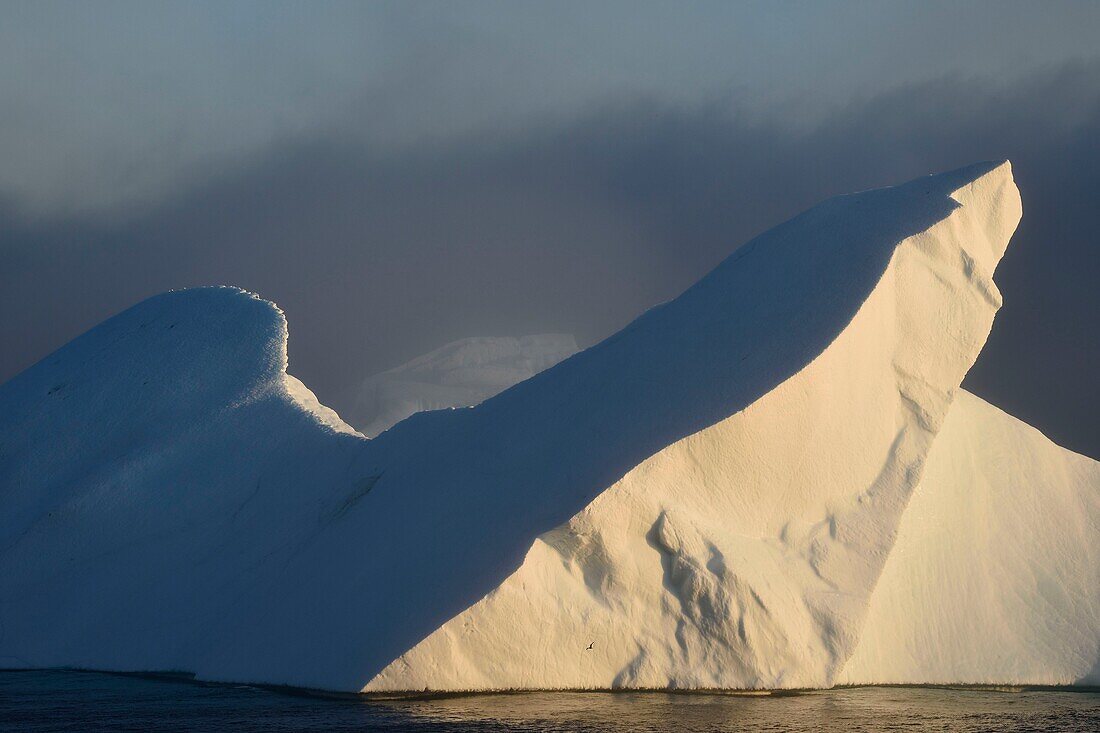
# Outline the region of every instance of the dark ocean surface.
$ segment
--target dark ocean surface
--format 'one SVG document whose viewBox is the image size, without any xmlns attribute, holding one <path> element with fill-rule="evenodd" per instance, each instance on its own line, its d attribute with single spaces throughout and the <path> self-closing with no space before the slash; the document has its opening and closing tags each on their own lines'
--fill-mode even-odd
<svg viewBox="0 0 1100 733">
<path fill-rule="evenodd" d="M 384 701 L 330 698 L 258 688 L 84 672 L 46 671 L 0 672 L 0 731 L 595 731 L 973 731 L 1100 731 L 1100 691 L 910 687 L 853 688 L 779 695 L 628 693 L 532 693 L 470 695 Z"/>
</svg>

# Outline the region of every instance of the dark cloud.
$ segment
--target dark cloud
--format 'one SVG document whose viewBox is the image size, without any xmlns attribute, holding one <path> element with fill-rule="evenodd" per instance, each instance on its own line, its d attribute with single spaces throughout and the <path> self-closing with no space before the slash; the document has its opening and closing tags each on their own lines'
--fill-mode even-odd
<svg viewBox="0 0 1100 733">
<path fill-rule="evenodd" d="M 568 330 L 588 344 L 607 335 L 650 305 L 674 296 L 748 238 L 827 196 L 891 183 L 984 159 L 1012 158 L 1025 206 L 1024 221 L 996 277 L 1006 301 L 967 387 L 1076 450 L 1100 457 L 1100 394 L 1095 385 L 1100 283 L 1100 64 L 1083 62 L 1003 87 L 952 77 L 856 100 L 821 124 L 806 125 L 788 105 L 784 119 L 739 116 L 734 103 L 682 109 L 646 99 L 592 111 L 578 119 L 532 126 L 515 133 L 464 137 L 398 152 L 376 150 L 342 136 L 292 140 L 207 178 L 150 209 L 112 219 L 22 219 L 10 206 L 0 212 L 0 379 L 5 379 L 105 317 L 164 289 L 212 283 L 235 283 L 276 301 L 287 311 L 291 329 L 291 369 L 339 410 L 356 381 L 456 337 Z"/>
</svg>

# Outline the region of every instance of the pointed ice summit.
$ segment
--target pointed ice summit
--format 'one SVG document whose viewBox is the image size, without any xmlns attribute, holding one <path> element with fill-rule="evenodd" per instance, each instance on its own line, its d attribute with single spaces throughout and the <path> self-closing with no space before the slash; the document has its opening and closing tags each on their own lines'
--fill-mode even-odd
<svg viewBox="0 0 1100 733">
<path fill-rule="evenodd" d="M 825 202 L 746 244 L 683 295 L 647 312 L 618 334 L 468 409 L 418 413 L 367 441 L 286 373 L 286 324 L 277 307 L 233 288 L 168 292 L 107 320 L 0 388 L 0 666 L 190 671 L 205 679 L 372 691 L 532 688 L 734 688 L 821 687 L 843 682 L 1083 683 L 1100 675 L 1100 467 L 958 389 L 986 338 L 1001 297 L 991 277 L 1022 212 L 1009 165 L 988 163 Z"/>
</svg>

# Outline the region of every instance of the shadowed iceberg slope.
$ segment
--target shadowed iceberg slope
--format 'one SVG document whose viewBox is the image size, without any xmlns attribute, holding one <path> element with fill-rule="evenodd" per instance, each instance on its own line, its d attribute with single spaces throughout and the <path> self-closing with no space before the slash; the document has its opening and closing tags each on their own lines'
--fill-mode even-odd
<svg viewBox="0 0 1100 733">
<path fill-rule="evenodd" d="M 1007 164 L 982 164 L 898 186 L 830 200 L 751 241 L 680 297 L 651 310 L 609 339 L 471 409 L 414 415 L 372 441 L 357 435 L 286 372 L 286 327 L 278 308 L 232 288 L 198 289 L 154 297 L 102 324 L 0 388 L 0 665 L 71 666 L 118 670 L 185 669 L 208 679 L 252 681 L 344 690 L 501 687 L 818 686 L 831 684 L 857 646 L 870 599 L 952 397 L 984 341 L 1001 298 L 990 277 L 1019 218 L 1021 205 Z"/>
</svg>

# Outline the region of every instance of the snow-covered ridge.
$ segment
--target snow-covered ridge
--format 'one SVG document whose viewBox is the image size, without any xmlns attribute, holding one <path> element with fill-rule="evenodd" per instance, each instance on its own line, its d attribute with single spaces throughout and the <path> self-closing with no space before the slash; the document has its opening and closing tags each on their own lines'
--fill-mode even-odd
<svg viewBox="0 0 1100 733">
<path fill-rule="evenodd" d="M 275 303 L 263 299 L 255 294 L 235 288 L 228 287 L 229 290 L 238 290 L 242 294 L 261 301 L 274 310 L 281 325 L 281 339 L 279 344 L 271 346 L 281 354 L 281 366 L 275 383 L 280 384 L 285 395 L 304 411 L 315 418 L 318 423 L 340 433 L 358 434 L 356 430 L 345 422 L 334 410 L 320 403 L 315 394 L 301 381 L 288 372 L 289 361 L 288 356 L 288 348 L 289 332 L 285 314 Z"/>
<path fill-rule="evenodd" d="M 605 687 L 792 687 L 829 685 L 839 680 L 965 678 L 976 668 L 1002 682 L 1088 679 L 1097 655 L 1096 573 L 1095 462 L 1072 460 L 1033 437 L 1004 438 L 1051 481 L 1012 485 L 1089 517 L 1056 541 L 1040 525 L 1029 535 L 1010 511 L 1000 526 L 1022 535 L 1065 590 L 1056 615 L 1080 633 L 1040 635 L 1031 667 L 1007 667 L 989 652 L 997 643 L 954 617 L 891 620 L 942 591 L 933 584 L 915 601 L 906 580 L 943 560 L 893 563 L 896 551 L 922 545 L 906 509 L 930 479 L 941 506 L 960 482 L 1001 482 L 996 458 L 969 463 L 939 444 L 940 433 L 965 436 L 948 415 L 960 381 L 981 348 L 1001 297 L 990 277 L 1021 214 L 1008 164 L 982 164 L 898 186 L 830 200 L 748 243 L 683 295 L 644 314 L 623 331 L 470 409 L 416 414 L 370 441 L 353 434 L 286 377 L 286 324 L 275 307 L 235 290 L 186 291 L 146 301 L 76 340 L 0 389 L 0 665 L 192 670 L 201 677 L 349 690 Z M 971 598 L 1035 628 L 1049 589 L 1024 584 L 1004 598 L 993 585 Z M 897 644 L 948 645 L 962 633 L 975 634 L 974 659 L 942 654 L 931 667 L 915 657 L 881 656 L 883 634 L 897 628 Z M 982 525 L 981 514 L 959 512 L 960 532 Z M 999 575 L 1039 567 L 1012 556 Z M 977 408 L 959 420 L 995 427 Z"/>
</svg>

